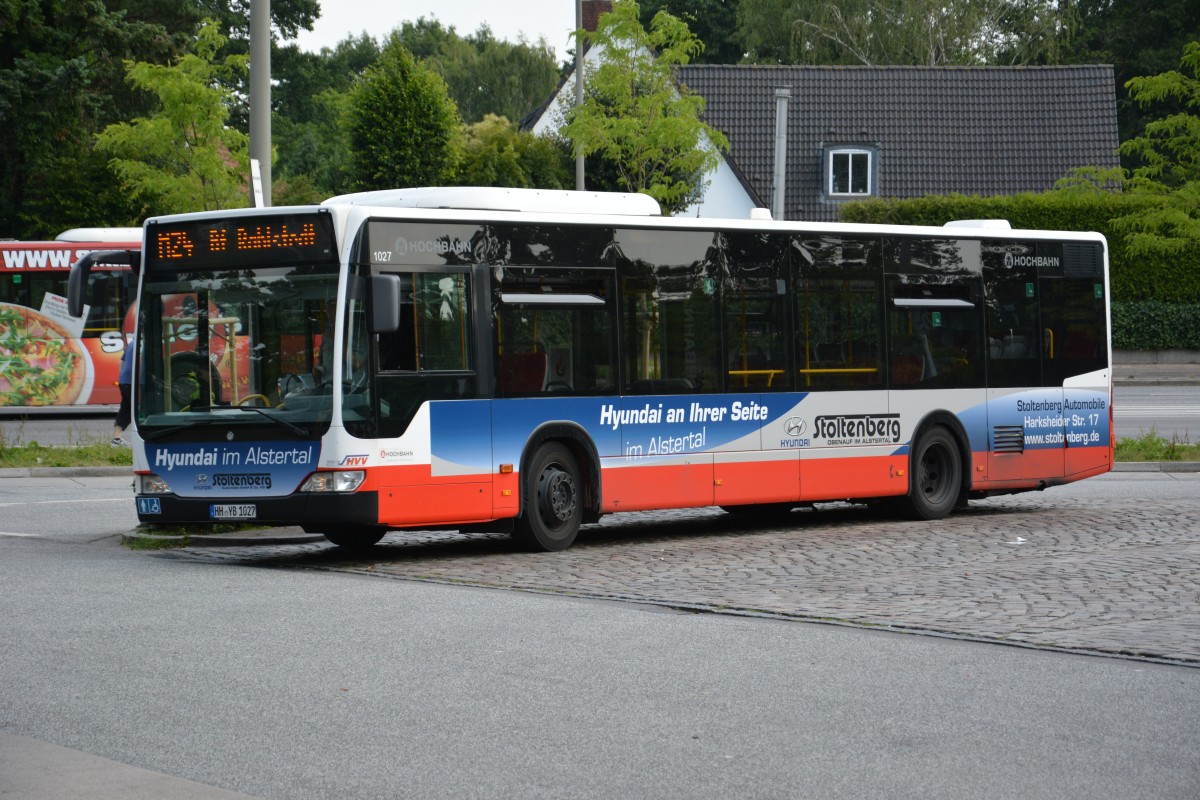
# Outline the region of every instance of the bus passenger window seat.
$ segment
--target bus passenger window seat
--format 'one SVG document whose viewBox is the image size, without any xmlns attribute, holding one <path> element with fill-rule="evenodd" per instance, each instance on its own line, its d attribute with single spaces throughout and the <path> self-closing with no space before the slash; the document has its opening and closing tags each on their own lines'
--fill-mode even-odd
<svg viewBox="0 0 1200 800">
<path fill-rule="evenodd" d="M 544 387 L 548 368 L 548 361 L 546 352 L 505 353 L 499 357 L 499 367 L 497 380 L 499 393 L 505 395 L 523 395 L 541 393 Z"/>
</svg>

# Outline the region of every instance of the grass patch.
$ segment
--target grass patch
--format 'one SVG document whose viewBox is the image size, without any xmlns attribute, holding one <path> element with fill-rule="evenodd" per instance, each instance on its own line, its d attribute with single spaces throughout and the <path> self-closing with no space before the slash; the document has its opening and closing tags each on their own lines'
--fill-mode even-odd
<svg viewBox="0 0 1200 800">
<path fill-rule="evenodd" d="M 102 443 L 68 446 L 44 446 L 35 442 L 14 446 L 6 446 L 0 440 L 0 468 L 65 467 L 108 466 L 132 466 L 132 454 L 129 448 L 117 447 Z"/>
<path fill-rule="evenodd" d="M 137 531 L 143 534 L 155 536 L 177 536 L 186 537 L 194 535 L 207 535 L 269 529 L 275 526 L 265 524 L 243 523 L 228 523 L 163 525 L 144 523 L 138 526 Z"/>
<path fill-rule="evenodd" d="M 25 419 L 0 424 L 0 468 L 119 466 L 132 466 L 132 452 L 129 448 L 112 446 L 107 439 L 100 438 L 91 433 L 68 428 L 67 439 L 71 444 L 64 446 L 46 446 L 35 440 L 26 440 Z"/>
<path fill-rule="evenodd" d="M 154 551 L 187 547 L 191 544 L 188 537 L 172 538 L 153 538 L 141 536 L 129 536 L 124 539 L 124 546 L 131 550 L 140 551 Z"/>
<path fill-rule="evenodd" d="M 1200 461 L 1200 444 L 1192 444 L 1186 435 L 1181 437 L 1174 433 L 1170 440 L 1158 434 L 1156 430 L 1152 429 L 1136 438 L 1125 437 L 1118 440 L 1115 447 L 1115 461 L 1126 462 Z"/>
<path fill-rule="evenodd" d="M 136 533 L 142 535 L 125 537 L 124 545 L 132 550 L 160 550 L 187 547 L 191 545 L 193 536 L 263 530 L 270 529 L 277 526 L 251 523 L 225 523 L 181 525 L 160 525 L 143 523 L 137 527 Z"/>
</svg>

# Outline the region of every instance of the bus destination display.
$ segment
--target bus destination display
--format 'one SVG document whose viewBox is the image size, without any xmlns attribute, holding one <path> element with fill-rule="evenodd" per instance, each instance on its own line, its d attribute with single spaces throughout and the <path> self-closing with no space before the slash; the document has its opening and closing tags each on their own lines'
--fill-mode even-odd
<svg viewBox="0 0 1200 800">
<path fill-rule="evenodd" d="M 261 216 L 151 224 L 147 226 L 145 261 L 146 269 L 153 271 L 173 271 L 193 269 L 224 269 L 269 264 L 329 263 L 336 257 L 331 215 L 314 213 Z"/>
</svg>

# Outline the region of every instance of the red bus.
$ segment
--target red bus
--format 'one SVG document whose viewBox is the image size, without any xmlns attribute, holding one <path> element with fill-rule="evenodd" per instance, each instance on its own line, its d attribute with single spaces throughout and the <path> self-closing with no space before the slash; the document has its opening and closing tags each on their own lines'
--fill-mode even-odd
<svg viewBox="0 0 1200 800">
<path fill-rule="evenodd" d="M 72 266 L 83 256 L 94 251 L 141 248 L 141 228 L 82 228 L 65 231 L 53 241 L 0 241 L 3 274 L 0 278 L 0 412 L 43 410 L 77 410 L 81 407 L 115 405 L 121 401 L 117 384 L 120 358 L 133 331 L 132 305 L 136 292 L 136 277 L 127 265 L 99 265 L 94 269 L 85 300 L 87 314 L 77 319 L 67 313 L 67 283 Z"/>
</svg>

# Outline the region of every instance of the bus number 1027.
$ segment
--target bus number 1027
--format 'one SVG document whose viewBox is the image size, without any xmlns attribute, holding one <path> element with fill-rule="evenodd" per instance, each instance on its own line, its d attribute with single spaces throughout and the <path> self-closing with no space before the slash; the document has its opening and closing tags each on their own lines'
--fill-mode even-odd
<svg viewBox="0 0 1200 800">
<path fill-rule="evenodd" d="M 393 251 L 373 251 L 373 261 L 386 263 L 392 261 Z"/>
</svg>

